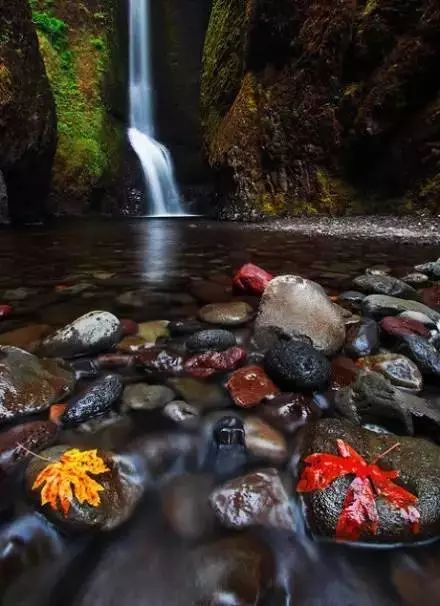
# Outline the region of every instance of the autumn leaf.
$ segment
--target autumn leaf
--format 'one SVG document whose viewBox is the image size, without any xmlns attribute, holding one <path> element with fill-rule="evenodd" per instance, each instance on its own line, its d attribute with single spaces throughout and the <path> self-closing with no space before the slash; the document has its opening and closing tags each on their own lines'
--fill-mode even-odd
<svg viewBox="0 0 440 606">
<path fill-rule="evenodd" d="M 379 519 L 375 500 L 378 495 L 398 509 L 403 520 L 408 523 L 412 532 L 416 535 L 420 529 L 420 514 L 417 508 L 418 498 L 414 494 L 392 481 L 399 477 L 399 470 L 383 470 L 376 462 L 400 444 L 395 444 L 371 464 L 367 463 L 363 457 L 347 443 L 342 440 L 337 440 L 339 456 L 328 453 L 315 453 L 309 456 L 305 460 L 306 465 L 297 486 L 297 491 L 303 493 L 326 489 L 335 480 L 339 477 L 347 475 L 355 476 L 348 489 L 340 516 L 337 523 L 336 534 L 337 539 L 357 540 L 364 531 L 375 535 L 379 527 Z"/>
<path fill-rule="evenodd" d="M 58 501 L 66 518 L 74 497 L 80 503 L 87 503 L 95 508 L 101 504 L 100 492 L 104 490 L 103 486 L 93 479 L 89 475 L 99 475 L 111 470 L 106 466 L 103 459 L 97 455 L 97 450 L 81 451 L 77 449 L 70 449 L 65 452 L 57 462 L 51 463 L 40 472 L 32 487 L 32 491 L 41 488 L 41 505 L 49 504 L 53 510 L 58 511 Z"/>
</svg>

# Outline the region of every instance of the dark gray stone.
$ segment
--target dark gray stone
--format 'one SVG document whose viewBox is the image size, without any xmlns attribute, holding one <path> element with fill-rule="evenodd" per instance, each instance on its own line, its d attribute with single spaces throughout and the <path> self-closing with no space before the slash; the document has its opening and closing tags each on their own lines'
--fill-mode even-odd
<svg viewBox="0 0 440 606">
<path fill-rule="evenodd" d="M 402 337 L 403 344 L 402 347 L 403 351 L 415 362 L 423 374 L 440 377 L 440 353 L 433 343 L 431 343 L 422 337 L 417 335 L 408 335 Z"/>
<path fill-rule="evenodd" d="M 84 392 L 70 400 L 67 408 L 61 418 L 61 422 L 66 426 L 72 426 L 80 424 L 94 417 L 105 414 L 120 397 L 122 393 L 123 387 L 121 379 L 116 375 L 108 375 L 87 386 Z"/>
<path fill-rule="evenodd" d="M 353 280 L 353 284 L 358 288 L 363 291 L 370 294 L 381 294 L 389 296 L 393 296 L 405 299 L 415 299 L 417 296 L 417 291 L 412 287 L 403 281 L 388 275 L 367 274 L 357 277 Z"/>
<path fill-rule="evenodd" d="M 235 346 L 237 343 L 234 334 L 226 330 L 216 329 L 208 330 L 210 329 L 194 333 L 186 342 L 186 348 L 193 353 L 199 353 L 209 351 L 223 351 Z"/>
</svg>

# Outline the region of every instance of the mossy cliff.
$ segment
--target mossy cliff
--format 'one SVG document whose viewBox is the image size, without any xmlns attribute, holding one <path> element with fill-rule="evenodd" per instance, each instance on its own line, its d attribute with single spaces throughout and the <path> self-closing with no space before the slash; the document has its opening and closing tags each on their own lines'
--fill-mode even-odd
<svg viewBox="0 0 440 606">
<path fill-rule="evenodd" d="M 46 214 L 45 201 L 49 189 L 51 168 L 56 142 L 56 123 L 54 102 L 39 49 L 30 9 L 27 0 L 0 0 L 0 173 L 0 181 L 6 183 L 9 205 L 9 216 L 14 221 L 28 222 L 41 219 Z"/>
<path fill-rule="evenodd" d="M 58 128 L 58 141 L 53 168 L 53 177 L 50 201 L 52 212 L 78 214 L 91 210 L 100 210 L 106 195 L 112 188 L 119 174 L 123 145 L 122 125 L 113 114 L 110 100 L 106 94 L 108 73 L 113 69 L 110 65 L 112 42 L 115 38 L 115 11 L 116 1 L 102 0 L 30 0 L 42 54 L 55 99 Z"/>
<path fill-rule="evenodd" d="M 436 211 L 440 210 L 440 117 L 438 67 L 440 59 L 440 6 L 437 0 L 319 0 L 214 0 L 205 46 L 202 80 L 202 111 L 205 151 L 222 190 L 220 209 L 223 214 L 240 218 L 276 215 L 378 211 L 403 212 L 426 208 Z"/>
</svg>

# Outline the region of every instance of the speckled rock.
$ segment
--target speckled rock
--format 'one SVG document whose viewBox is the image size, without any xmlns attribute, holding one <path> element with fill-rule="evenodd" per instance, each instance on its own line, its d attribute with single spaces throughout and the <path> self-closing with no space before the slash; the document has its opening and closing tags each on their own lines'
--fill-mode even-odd
<svg viewBox="0 0 440 606">
<path fill-rule="evenodd" d="M 269 399 L 275 397 L 280 391 L 274 384 L 261 367 L 255 366 L 248 366 L 234 372 L 230 377 L 226 385 L 236 405 L 245 408 L 251 408 L 256 406 L 261 403 L 263 399 L 267 398 Z"/>
<path fill-rule="evenodd" d="M 328 297 L 322 287 L 316 283 L 298 276 L 287 275 L 274 278 L 269 284 L 263 294 L 255 324 L 256 333 L 262 329 L 273 328 L 290 336 L 304 335 L 310 338 L 316 348 L 326 354 L 332 354 L 341 349 L 345 339 L 345 330 L 344 321 L 341 313 Z"/>
<path fill-rule="evenodd" d="M 359 361 L 362 368 L 369 369 L 381 374 L 395 386 L 401 388 L 416 392 L 422 391 L 423 385 L 423 378 L 416 364 L 402 354 L 386 353 L 367 357 Z"/>
<path fill-rule="evenodd" d="M 33 454 L 45 449 L 52 445 L 56 440 L 58 429 L 56 425 L 48 421 L 35 421 L 16 426 L 0 433 L 0 475 L 3 473 L 10 473 L 14 469 L 16 464 L 26 461 L 32 458 Z"/>
<path fill-rule="evenodd" d="M 92 477 L 101 484 L 104 490 L 100 492 L 100 505 L 94 507 L 85 503 L 81 504 L 74 496 L 66 517 L 60 509 L 55 511 L 48 505 L 41 506 L 41 488 L 33 490 L 32 487 L 38 474 L 48 465 L 47 460 L 33 459 L 29 464 L 26 471 L 26 484 L 30 496 L 46 516 L 58 526 L 74 531 L 112 530 L 126 521 L 132 514 L 143 494 L 146 486 L 146 470 L 141 458 L 128 455 L 120 455 L 110 452 L 98 451 L 98 455 L 102 458 L 109 471 Z M 61 445 L 42 451 L 41 456 L 52 461 L 57 461 L 65 451 L 72 447 Z"/>
<path fill-rule="evenodd" d="M 376 372 L 361 372 L 355 383 L 341 390 L 335 394 L 335 406 L 338 413 L 354 423 L 377 423 L 392 431 L 410 435 L 414 435 L 416 430 L 424 433 L 440 435 L 440 409 L 424 399 L 395 387 L 383 376 Z"/>
<path fill-rule="evenodd" d="M 137 362 L 142 366 L 147 373 L 153 377 L 162 377 L 177 376 L 183 373 L 184 367 L 184 361 L 182 356 L 176 351 L 171 350 L 158 347 L 152 347 L 152 348 L 141 350 L 137 353 L 136 358 Z"/>
<path fill-rule="evenodd" d="M 143 410 L 147 411 L 162 408 L 167 404 L 175 399 L 175 394 L 173 390 L 164 385 L 149 385 L 145 383 L 136 383 L 138 384 L 127 385 L 124 389 L 122 399 L 123 408 L 126 410 Z"/>
<path fill-rule="evenodd" d="M 117 344 L 120 339 L 121 333 L 121 326 L 119 320 L 113 314 L 103 311 L 92 311 L 76 320 L 45 339 L 41 345 L 40 354 L 52 357 L 61 357 L 70 358 L 82 355 L 97 353 L 111 348 Z"/>
<path fill-rule="evenodd" d="M 66 426 L 73 426 L 78 425 L 94 417 L 102 415 L 109 411 L 113 404 L 120 398 L 123 388 L 122 382 L 118 375 L 111 374 L 102 378 L 87 386 L 84 391 L 70 400 L 66 409 L 61 418 L 62 424 Z"/>
<path fill-rule="evenodd" d="M 353 280 L 353 284 L 362 291 L 371 294 L 380 294 L 397 297 L 405 299 L 413 299 L 417 297 L 417 291 L 412 287 L 403 281 L 388 275 L 376 275 L 366 274 L 357 277 Z"/>
<path fill-rule="evenodd" d="M 277 386 L 286 391 L 306 390 L 307 391 L 319 390 L 327 386 L 330 380 L 330 364 L 323 354 L 310 345 L 299 341 L 281 341 L 269 350 L 264 359 L 264 366 L 267 373 Z"/>
<path fill-rule="evenodd" d="M 411 491 L 419 500 L 417 507 L 420 513 L 421 530 L 419 534 L 413 534 L 397 509 L 379 496 L 375 499 L 379 517 L 379 526 L 376 536 L 365 531 L 360 540 L 374 543 L 413 542 L 436 536 L 440 533 L 440 484 L 438 480 L 440 473 L 440 448 L 434 444 L 422 439 L 389 435 L 381 435 L 355 426 L 345 421 L 333 419 L 325 419 L 311 425 L 306 434 L 304 456 L 314 453 L 328 453 L 337 454 L 336 440 L 341 439 L 347 442 L 369 462 L 373 462 L 383 453 L 399 441 L 399 445 L 377 463 L 385 469 L 399 470 L 400 474 L 397 483 Z M 352 476 L 344 476 L 334 481 L 328 488 L 301 495 L 305 502 L 308 523 L 313 533 L 318 536 L 334 538 L 338 519 L 341 512 L 347 490 L 353 478 Z"/>
<path fill-rule="evenodd" d="M 53 403 L 65 398 L 74 387 L 74 375 L 70 367 L 63 362 L 58 360 L 41 359 L 16 347 L 0 346 L 0 423 L 5 421 L 12 420 L 26 414 L 33 414 L 47 409 Z"/>
<path fill-rule="evenodd" d="M 237 344 L 236 338 L 234 334 L 226 330 L 216 329 L 210 329 L 197 332 L 187 339 L 186 344 L 187 350 L 193 353 L 200 353 L 208 351 L 223 351 Z"/>
<path fill-rule="evenodd" d="M 207 323 L 228 326 L 234 326 L 244 324 L 252 318 L 253 314 L 253 308 L 247 303 L 239 301 L 233 301 L 233 302 L 213 304 L 206 305 L 199 310 L 199 315 L 200 319 Z"/>
<path fill-rule="evenodd" d="M 440 377 L 440 353 L 435 346 L 425 339 L 417 335 L 408 335 L 403 337 L 402 342 L 402 350 L 415 362 L 422 373 L 429 376 Z"/>
<path fill-rule="evenodd" d="M 376 315 L 381 316 L 396 315 L 406 311 L 423 313 L 435 323 L 440 322 L 440 313 L 417 301 L 413 301 L 384 295 L 369 295 L 363 300 L 362 307 L 364 313 L 368 315 Z"/>
<path fill-rule="evenodd" d="M 311 396 L 297 393 L 283 393 L 272 400 L 263 404 L 259 411 L 264 419 L 266 419 L 273 426 L 287 434 L 293 434 L 302 427 L 307 424 L 318 419 L 322 416 L 322 410 L 316 405 Z"/>
<path fill-rule="evenodd" d="M 266 422 L 258 417 L 254 416 L 247 416 L 244 422 L 245 438 L 246 447 L 249 453 L 258 459 L 262 460 L 269 464 L 280 465 L 284 463 L 287 459 L 288 455 L 287 443 L 282 433 L 272 427 Z"/>
<path fill-rule="evenodd" d="M 356 358 L 369 355 L 374 353 L 378 350 L 380 345 L 379 332 L 379 326 L 373 319 L 366 319 L 358 324 L 354 324 L 348 328 L 346 337 L 345 350 L 346 354 L 351 357 Z"/>
<path fill-rule="evenodd" d="M 253 526 L 266 526 L 293 530 L 294 526 L 293 517 L 287 494 L 277 470 L 273 468 L 269 468 L 252 472 L 244 476 L 235 478 L 215 489 L 210 496 L 210 502 L 220 523 L 227 528 L 238 530 Z"/>
</svg>

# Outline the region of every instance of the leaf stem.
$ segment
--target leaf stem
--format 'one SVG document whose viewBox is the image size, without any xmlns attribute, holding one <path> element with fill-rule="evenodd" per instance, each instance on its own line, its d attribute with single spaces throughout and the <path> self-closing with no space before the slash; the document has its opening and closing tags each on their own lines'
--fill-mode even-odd
<svg viewBox="0 0 440 606">
<path fill-rule="evenodd" d="M 17 442 L 17 446 L 18 446 L 26 452 L 35 457 L 39 459 L 49 463 L 53 463 L 55 461 L 52 459 L 48 459 L 50 458 L 43 457 L 36 453 L 32 451 L 19 442 Z"/>
<path fill-rule="evenodd" d="M 400 446 L 400 443 L 395 443 L 395 444 L 379 455 L 378 456 L 373 462 L 373 464 L 376 464 L 377 462 L 388 454 L 396 448 Z"/>
</svg>

